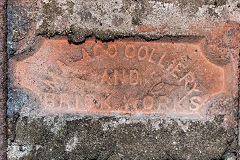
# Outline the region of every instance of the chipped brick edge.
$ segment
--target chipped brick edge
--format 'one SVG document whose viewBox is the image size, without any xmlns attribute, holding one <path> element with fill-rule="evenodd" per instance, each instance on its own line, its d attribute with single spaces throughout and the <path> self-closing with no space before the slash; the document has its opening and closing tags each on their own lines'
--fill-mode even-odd
<svg viewBox="0 0 240 160">
<path fill-rule="evenodd" d="M 6 153 L 7 147 L 6 127 L 6 110 L 7 90 L 6 77 L 7 69 L 7 63 L 6 42 L 6 27 L 7 29 L 6 22 L 6 13 L 7 1 L 5 0 L 0 0 L 0 159 L 2 160 L 6 159 L 7 155 Z"/>
</svg>

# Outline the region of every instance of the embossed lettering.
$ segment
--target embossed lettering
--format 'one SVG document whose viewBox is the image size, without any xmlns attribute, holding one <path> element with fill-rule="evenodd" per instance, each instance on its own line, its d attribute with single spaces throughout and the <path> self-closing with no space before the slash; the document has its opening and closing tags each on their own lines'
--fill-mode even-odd
<svg viewBox="0 0 240 160">
<path fill-rule="evenodd" d="M 139 80 L 139 74 L 137 70 L 130 70 L 130 83 L 129 81 L 130 85 L 135 86 L 138 84 Z"/>
<path fill-rule="evenodd" d="M 147 58 L 148 54 L 149 54 L 148 47 L 146 46 L 141 46 L 138 51 L 138 59 L 141 61 Z M 142 56 L 142 54 L 143 54 L 143 55 Z"/>
<path fill-rule="evenodd" d="M 119 75 L 119 71 L 115 69 L 114 72 L 114 85 L 118 85 L 120 80 L 121 84 L 126 84 L 126 73 L 125 69 L 122 69 L 122 76 Z"/>
<path fill-rule="evenodd" d="M 173 60 L 169 62 L 168 63 L 166 70 L 169 71 L 173 68 L 176 63 L 176 59 Z M 172 71 L 172 73 L 173 73 L 173 72 Z"/>
<path fill-rule="evenodd" d="M 184 69 L 186 68 L 186 66 L 180 62 L 171 70 L 172 75 L 176 78 L 179 79 L 180 78 L 178 74 L 180 72 Z"/>
<path fill-rule="evenodd" d="M 149 60 L 147 60 L 151 63 L 155 64 L 157 62 L 153 60 L 154 52 L 155 54 L 155 49 L 152 49 L 151 53 L 149 57 Z"/>
<path fill-rule="evenodd" d="M 108 74 L 108 70 L 106 69 L 104 69 L 104 72 L 101 80 L 101 84 L 103 84 L 108 83 L 106 84 L 112 85 L 112 83 Z"/>
<path fill-rule="evenodd" d="M 197 96 L 194 96 L 190 98 L 190 103 L 193 105 L 189 108 L 191 108 L 191 110 L 198 110 L 200 108 L 201 104 L 201 97 Z"/>
<path fill-rule="evenodd" d="M 108 45 L 108 47 L 107 51 L 108 55 L 112 58 L 115 58 L 118 54 L 116 45 L 112 44 Z"/>
<path fill-rule="evenodd" d="M 86 50 L 83 48 L 82 49 L 83 60 L 89 60 L 91 58 L 88 54 Z"/>
<path fill-rule="evenodd" d="M 154 98 L 151 96 L 146 96 L 145 98 L 144 96 L 143 102 L 143 106 L 146 111 L 150 111 L 154 109 Z"/>
<path fill-rule="evenodd" d="M 158 66 L 160 66 L 160 68 L 165 69 L 164 65 L 162 64 L 163 62 L 164 57 L 165 59 L 166 54 L 164 53 L 161 57 L 158 63 Z"/>
<path fill-rule="evenodd" d="M 133 45 L 126 45 L 125 52 L 125 56 L 128 58 L 134 58 L 136 54 L 136 47 Z"/>
<path fill-rule="evenodd" d="M 185 82 L 185 88 L 187 88 L 188 84 L 192 83 L 196 80 L 195 79 L 192 72 L 188 72 L 184 77 L 179 80 L 180 81 L 184 80 Z"/>
<path fill-rule="evenodd" d="M 97 57 L 102 56 L 100 55 L 104 52 L 103 47 L 103 46 L 99 44 L 95 44 L 97 45 L 94 45 L 93 50 L 94 56 Z"/>
<path fill-rule="evenodd" d="M 183 42 L 179 41 L 173 43 L 166 41 L 150 41 L 152 42 L 127 40 L 123 39 L 110 42 L 97 42 L 93 39 L 88 38 L 86 42 L 78 45 L 69 44 L 67 40 L 44 39 L 41 46 L 34 54 L 21 60 L 11 58 L 9 62 L 12 72 L 14 86 L 28 90 L 39 98 L 40 109 L 47 113 L 106 113 L 123 114 L 121 113 L 142 114 L 156 114 L 173 117 L 183 117 L 187 116 L 191 117 L 206 116 L 205 110 L 207 110 L 209 100 L 218 99 L 217 95 L 223 95 L 227 93 L 233 93 L 232 88 L 229 84 L 231 80 L 229 68 L 233 68 L 229 62 L 229 67 L 221 66 L 205 57 L 203 44 L 204 39 L 194 41 L 194 43 L 186 41 Z M 198 48 L 197 54 L 193 51 Z M 49 50 L 53 51 L 50 55 Z"/>
<path fill-rule="evenodd" d="M 87 94 L 86 96 L 85 94 L 84 100 L 85 108 L 92 109 L 96 110 L 94 109 L 100 109 L 101 105 L 101 103 L 99 103 L 99 98 L 96 97 L 92 94 Z"/>
<path fill-rule="evenodd" d="M 111 107 L 109 104 L 109 100 L 111 99 L 111 95 L 107 96 L 106 98 L 102 97 L 101 100 L 101 109 L 110 109 Z"/>
<path fill-rule="evenodd" d="M 123 100 L 124 104 L 124 109 L 129 110 L 136 110 L 137 109 L 138 101 L 139 100 L 135 100 L 137 99 L 130 97 L 131 98 L 127 98 L 125 95 Z"/>
</svg>

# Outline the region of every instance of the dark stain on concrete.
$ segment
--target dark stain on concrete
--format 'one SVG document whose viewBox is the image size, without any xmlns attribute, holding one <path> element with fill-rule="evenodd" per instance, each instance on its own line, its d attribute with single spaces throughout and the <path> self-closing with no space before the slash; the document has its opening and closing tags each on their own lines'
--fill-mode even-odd
<svg viewBox="0 0 240 160">
<path fill-rule="evenodd" d="M 157 130 L 153 128 L 151 119 L 148 119 L 146 123 L 139 122 L 127 123 L 119 123 L 119 118 L 109 117 L 103 117 L 98 119 L 94 119 L 91 117 L 86 117 L 81 119 L 71 120 L 66 120 L 64 126 L 55 133 L 51 131 L 55 124 L 49 125 L 46 124 L 46 117 L 38 118 L 30 120 L 28 117 L 19 117 L 17 123 L 14 117 L 9 117 L 9 122 L 16 122 L 15 139 L 13 139 L 11 143 L 16 143 L 23 146 L 34 146 L 30 153 L 20 159 L 96 159 L 179 159 L 220 159 L 227 154 L 234 154 L 237 143 L 236 137 L 237 132 L 237 128 L 224 129 L 221 125 L 224 116 L 218 116 L 211 122 L 189 122 L 189 129 L 185 132 L 178 124 L 174 119 L 169 123 L 164 120 L 158 121 Z M 103 130 L 103 124 L 118 124 L 116 127 L 109 125 L 107 130 Z M 55 117 L 54 122 L 62 121 L 60 117 Z M 70 147 L 70 150 L 65 148 L 71 143 L 77 143 Z M 72 140 L 74 136 L 76 142 Z M 37 148 L 36 146 L 41 146 Z"/>
</svg>

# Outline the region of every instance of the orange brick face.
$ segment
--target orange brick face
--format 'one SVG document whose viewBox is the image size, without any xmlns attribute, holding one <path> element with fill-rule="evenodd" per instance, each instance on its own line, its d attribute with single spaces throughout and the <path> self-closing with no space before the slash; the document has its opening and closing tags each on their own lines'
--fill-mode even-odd
<svg viewBox="0 0 240 160">
<path fill-rule="evenodd" d="M 231 94 L 231 90 L 229 86 L 230 79 L 225 77 L 228 73 L 231 67 L 214 64 L 206 58 L 204 50 L 204 39 L 200 39 L 190 42 L 181 42 L 155 41 L 148 42 L 139 40 L 125 39 L 117 40 L 113 42 L 103 42 L 90 39 L 80 45 L 69 44 L 66 39 L 44 39 L 36 53 L 24 59 L 12 59 L 11 64 L 14 74 L 14 85 L 29 90 L 38 97 L 41 104 L 41 111 L 45 113 L 113 113 L 122 114 L 126 113 L 137 114 L 154 114 L 171 117 L 206 118 L 209 101 L 215 97 L 222 94 L 226 95 Z"/>
</svg>

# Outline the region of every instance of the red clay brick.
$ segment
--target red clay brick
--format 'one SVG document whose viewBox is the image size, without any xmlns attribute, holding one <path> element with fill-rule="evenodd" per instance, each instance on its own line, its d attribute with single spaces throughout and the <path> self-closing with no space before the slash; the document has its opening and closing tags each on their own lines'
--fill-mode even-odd
<svg viewBox="0 0 240 160">
<path fill-rule="evenodd" d="M 232 84 L 236 83 L 236 64 L 230 63 L 222 64 L 224 60 L 218 60 L 208 58 L 206 39 L 197 37 L 193 40 L 182 40 L 174 42 L 162 40 L 148 42 L 144 41 L 129 39 L 123 39 L 112 42 L 102 42 L 91 39 L 80 45 L 69 44 L 66 39 L 43 39 L 41 46 L 37 52 L 31 56 L 23 60 L 12 60 L 11 63 L 14 69 L 15 85 L 32 91 L 41 101 L 41 110 L 46 113 L 115 113 L 150 114 L 156 114 L 171 117 L 180 117 L 198 119 L 206 119 L 209 101 L 213 101 L 214 97 L 221 95 L 231 95 L 236 94 L 236 88 Z"/>
</svg>

